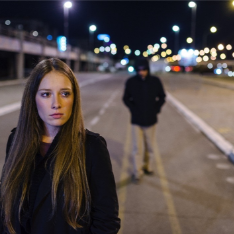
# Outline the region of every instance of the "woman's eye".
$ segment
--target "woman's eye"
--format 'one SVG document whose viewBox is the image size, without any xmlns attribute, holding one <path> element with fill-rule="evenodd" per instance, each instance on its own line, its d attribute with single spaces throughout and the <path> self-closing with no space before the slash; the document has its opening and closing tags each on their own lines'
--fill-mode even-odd
<svg viewBox="0 0 234 234">
<path fill-rule="evenodd" d="M 62 96 L 67 97 L 70 95 L 70 92 L 62 92 Z"/>
<path fill-rule="evenodd" d="M 41 93 L 41 96 L 44 97 L 49 97 L 50 95 L 50 93 L 49 92 L 48 92 Z"/>
</svg>

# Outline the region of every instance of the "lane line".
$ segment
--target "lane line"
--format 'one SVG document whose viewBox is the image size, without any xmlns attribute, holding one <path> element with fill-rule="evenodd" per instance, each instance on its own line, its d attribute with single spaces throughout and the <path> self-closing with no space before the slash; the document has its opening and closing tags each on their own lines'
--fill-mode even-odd
<svg viewBox="0 0 234 234">
<path fill-rule="evenodd" d="M 182 234 L 182 233 L 179 221 L 177 217 L 177 215 L 171 192 L 170 193 L 169 183 L 167 179 L 166 173 L 163 165 L 161 156 L 158 150 L 158 148 L 156 144 L 155 143 L 154 149 L 155 147 L 155 153 L 156 165 L 159 176 L 160 181 L 162 188 L 162 190 L 166 203 L 168 209 L 167 210 L 172 231 L 173 234 Z"/>
<path fill-rule="evenodd" d="M 118 94 L 119 92 L 117 89 L 104 104 L 98 113 L 97 116 L 94 117 L 89 123 L 87 128 L 90 130 L 91 130 L 91 126 L 92 126 L 96 125 L 99 121 L 100 120 L 100 116 L 104 114 L 106 110 L 114 100 Z"/>
<path fill-rule="evenodd" d="M 100 118 L 97 116 L 93 118 L 90 123 L 91 126 L 95 125 L 99 120 Z"/>
<path fill-rule="evenodd" d="M 15 111 L 19 110 L 21 106 L 21 102 L 16 102 L 14 103 L 0 107 L 0 116 L 2 116 Z M 114 76 L 106 76 L 108 77 L 104 77 L 94 78 L 86 81 L 86 80 L 79 83 L 80 88 L 84 87 L 88 85 L 96 83 L 110 78 Z"/>
<path fill-rule="evenodd" d="M 128 166 L 128 160 L 130 151 L 131 135 L 131 126 L 129 122 L 128 121 L 126 132 L 126 137 L 125 141 L 123 158 L 122 162 L 122 166 L 120 169 L 120 181 L 125 181 L 129 176 L 127 172 Z M 123 233 L 124 223 L 124 210 L 126 201 L 127 193 L 127 186 L 122 186 L 118 191 L 119 209 L 119 216 L 121 220 L 121 227 L 118 233 L 121 234 Z"/>
<path fill-rule="evenodd" d="M 21 105 L 21 102 L 16 102 L 8 105 L 6 105 L 2 107 L 0 107 L 0 116 L 2 116 L 12 112 L 20 109 Z"/>
</svg>

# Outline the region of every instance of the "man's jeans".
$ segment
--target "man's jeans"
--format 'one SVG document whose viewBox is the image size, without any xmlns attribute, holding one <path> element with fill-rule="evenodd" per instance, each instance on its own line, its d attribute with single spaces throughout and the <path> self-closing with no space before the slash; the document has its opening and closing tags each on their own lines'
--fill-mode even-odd
<svg viewBox="0 0 234 234">
<path fill-rule="evenodd" d="M 154 149 L 156 129 L 156 124 L 153 125 L 149 127 L 143 127 L 138 125 L 132 124 L 132 142 L 133 148 L 132 153 L 133 173 L 135 177 L 135 178 L 139 178 L 142 174 L 142 168 L 143 168 L 149 171 L 152 171 L 152 161 L 154 157 Z"/>
</svg>

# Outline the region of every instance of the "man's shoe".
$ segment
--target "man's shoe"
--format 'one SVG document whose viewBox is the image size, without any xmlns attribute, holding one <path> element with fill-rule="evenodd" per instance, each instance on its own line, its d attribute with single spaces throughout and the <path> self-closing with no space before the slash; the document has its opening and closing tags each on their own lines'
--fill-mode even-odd
<svg viewBox="0 0 234 234">
<path fill-rule="evenodd" d="M 149 170 L 144 168 L 142 169 L 144 173 L 144 174 L 149 175 L 153 175 L 154 173 L 153 171 L 149 171 Z"/>
<path fill-rule="evenodd" d="M 139 184 L 140 182 L 140 178 L 135 176 L 136 175 L 132 175 L 132 182 L 135 184 Z"/>
</svg>

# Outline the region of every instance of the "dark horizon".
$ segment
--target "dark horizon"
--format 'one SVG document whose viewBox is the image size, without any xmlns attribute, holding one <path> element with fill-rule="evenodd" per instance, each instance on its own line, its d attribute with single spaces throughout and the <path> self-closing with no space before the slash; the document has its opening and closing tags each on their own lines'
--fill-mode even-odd
<svg viewBox="0 0 234 234">
<path fill-rule="evenodd" d="M 117 55 L 124 54 L 123 46 L 128 44 L 132 51 L 138 49 L 143 52 L 149 44 L 159 43 L 162 36 L 167 37 L 168 48 L 174 50 L 175 33 L 171 30 L 173 25 L 177 25 L 180 27 L 179 40 L 179 48 L 191 48 L 191 44 L 186 44 L 186 38 L 191 36 L 191 19 L 192 15 L 191 8 L 188 7 L 188 1 L 152 1 L 146 2 L 140 1 L 134 2 L 130 2 L 84 1 L 73 1 L 73 6 L 69 11 L 69 38 L 70 42 L 78 42 L 82 39 L 87 41 L 89 37 L 89 32 L 88 27 L 94 23 L 97 27 L 95 34 L 96 45 L 98 44 L 96 37 L 98 33 L 106 33 L 110 35 L 111 41 L 117 45 L 118 51 Z M 208 47 L 215 47 L 220 43 L 229 44 L 234 40 L 234 34 L 228 25 L 234 23 L 234 8 L 230 1 L 197 1 L 196 34 L 195 41 L 197 49 L 202 49 L 203 35 L 208 32 L 211 26 L 216 26 L 218 30 L 216 34 L 208 35 L 207 40 Z M 63 24 L 64 20 L 63 9 L 63 1 L 19 1 L 15 2 L 13 1 L 7 2 L 0 2 L 1 19 L 16 19 L 29 20 L 36 19 L 41 21 L 48 25 L 51 29 L 56 29 L 58 34 L 64 35 Z"/>
</svg>

